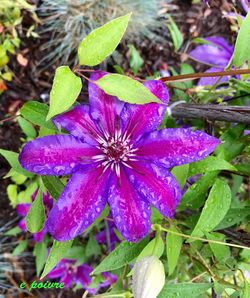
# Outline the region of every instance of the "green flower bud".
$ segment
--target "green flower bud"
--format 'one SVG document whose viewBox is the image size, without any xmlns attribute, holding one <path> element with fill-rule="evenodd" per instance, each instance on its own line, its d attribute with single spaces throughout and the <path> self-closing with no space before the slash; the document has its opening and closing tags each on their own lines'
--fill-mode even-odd
<svg viewBox="0 0 250 298">
<path fill-rule="evenodd" d="M 145 257 L 135 264 L 134 268 L 133 279 L 132 289 L 133 289 L 134 298 L 156 298 L 162 289 L 165 283 L 165 274 L 164 267 L 161 261 L 157 257 L 153 256 Z"/>
</svg>

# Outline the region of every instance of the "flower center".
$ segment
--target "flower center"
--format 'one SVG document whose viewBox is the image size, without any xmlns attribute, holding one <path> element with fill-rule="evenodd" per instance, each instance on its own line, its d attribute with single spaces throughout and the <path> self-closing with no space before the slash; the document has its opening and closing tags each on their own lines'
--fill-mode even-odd
<svg viewBox="0 0 250 298">
<path fill-rule="evenodd" d="M 135 151 L 139 150 L 134 147 L 130 140 L 129 136 L 125 132 L 122 136 L 120 131 L 117 130 L 113 136 L 108 136 L 110 135 L 105 134 L 105 139 L 103 138 L 99 140 L 99 149 L 104 153 L 93 157 L 96 162 L 100 162 L 99 166 L 103 166 L 103 173 L 109 167 L 116 172 L 117 176 L 120 177 L 120 165 L 122 164 L 130 168 L 128 161 L 134 161 L 136 156 Z"/>
</svg>

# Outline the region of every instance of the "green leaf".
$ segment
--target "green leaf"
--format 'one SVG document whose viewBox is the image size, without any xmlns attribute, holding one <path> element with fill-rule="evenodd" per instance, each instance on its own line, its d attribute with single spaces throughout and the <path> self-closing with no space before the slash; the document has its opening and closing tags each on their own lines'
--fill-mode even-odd
<svg viewBox="0 0 250 298">
<path fill-rule="evenodd" d="M 130 50 L 130 67 L 135 75 L 137 75 L 138 72 L 142 66 L 144 62 L 142 58 L 139 53 L 134 46 L 135 45 L 130 44 L 128 46 Z"/>
<path fill-rule="evenodd" d="M 4 233 L 4 235 L 9 236 L 15 236 L 23 231 L 17 226 L 13 228 Z"/>
<path fill-rule="evenodd" d="M 74 259 L 78 260 L 77 261 L 77 265 L 78 263 L 79 265 L 87 261 L 86 259 L 85 252 L 85 246 L 72 246 L 66 255 L 65 258 Z"/>
<path fill-rule="evenodd" d="M 46 121 L 46 119 L 49 109 L 49 107 L 45 104 L 39 102 L 33 101 L 29 101 L 23 105 L 20 111 L 22 116 L 26 119 L 30 121 L 32 123 L 39 126 L 48 128 L 49 129 L 55 129 L 55 127 L 51 121 Z"/>
<path fill-rule="evenodd" d="M 236 224 L 238 224 L 244 220 L 247 216 L 250 216 L 250 207 L 245 207 L 245 206 L 241 208 L 233 208 L 229 210 L 223 220 L 216 226 L 215 230 L 221 230 L 227 228 Z"/>
<path fill-rule="evenodd" d="M 214 284 L 204 283 L 179 283 L 175 284 L 166 284 L 161 292 L 158 297 L 159 298 L 182 298 L 193 297 L 191 298 L 200 297 L 205 297 L 204 295 L 208 289 L 210 289 L 213 285 Z"/>
<path fill-rule="evenodd" d="M 43 268 L 45 263 L 46 263 L 47 253 L 47 248 L 45 243 L 43 242 L 39 242 L 41 243 L 36 243 L 33 251 L 33 255 L 35 256 L 36 269 L 37 277 L 39 276 Z"/>
<path fill-rule="evenodd" d="M 177 166 L 172 169 L 171 172 L 174 175 L 178 182 L 181 188 L 183 188 L 186 182 L 186 180 L 188 176 L 189 168 L 189 164 L 185 164 L 183 165 Z"/>
<path fill-rule="evenodd" d="M 164 243 L 160 235 L 158 235 L 146 245 L 140 253 L 136 260 L 137 262 L 141 260 L 143 258 L 147 256 L 153 256 L 153 255 L 159 258 L 161 257 L 164 251 Z"/>
<path fill-rule="evenodd" d="M 15 152 L 10 151 L 2 149 L 0 149 L 0 154 L 7 160 L 10 165 L 15 171 L 28 177 L 32 177 L 34 175 L 24 170 L 21 166 L 18 160 L 18 158 L 19 154 Z"/>
<path fill-rule="evenodd" d="M 249 49 L 250 39 L 250 29 L 249 31 L 250 23 L 250 13 L 249 11 L 245 19 L 242 23 L 238 34 L 235 46 L 233 57 L 233 64 L 237 67 L 242 66 L 246 61 L 248 62 L 248 66 L 250 66 L 250 53 Z"/>
<path fill-rule="evenodd" d="M 225 216 L 230 207 L 231 201 L 231 191 L 227 183 L 222 180 L 217 179 L 210 192 L 207 200 L 203 208 L 199 219 L 191 235 L 191 236 L 195 236 L 200 237 L 204 235 L 204 233 L 212 231 L 222 220 Z"/>
<path fill-rule="evenodd" d="M 26 135 L 27 137 L 31 138 L 35 138 L 36 136 L 36 131 L 32 124 L 30 122 L 23 118 L 19 116 L 18 118 L 17 116 L 17 120 L 22 130 Z"/>
<path fill-rule="evenodd" d="M 93 236 L 93 234 L 91 234 L 89 238 L 88 242 L 86 246 L 85 253 L 87 258 L 88 258 L 92 256 L 96 256 L 100 255 L 101 251 L 101 249 L 99 245 Z"/>
<path fill-rule="evenodd" d="M 49 112 L 46 119 L 48 120 L 54 116 L 64 112 L 70 108 L 73 105 L 81 91 L 82 85 L 81 78 L 77 77 L 70 69 L 68 66 L 61 66 L 56 69 L 56 71 L 51 92 L 50 93 L 50 105 Z"/>
<path fill-rule="evenodd" d="M 78 49 L 78 54 L 80 65 L 94 66 L 101 63 L 108 56 L 115 50 L 123 36 L 126 30 L 131 14 L 132 13 L 119 17 L 94 30 L 82 40 Z"/>
<path fill-rule="evenodd" d="M 42 176 L 42 180 L 46 188 L 49 192 L 52 197 L 56 200 L 58 199 L 63 190 L 65 186 L 64 185 L 58 177 L 54 176 Z"/>
<path fill-rule="evenodd" d="M 42 274 L 40 278 L 41 279 L 45 277 L 58 263 L 60 260 L 66 256 L 68 252 L 72 245 L 73 241 L 73 240 L 63 242 L 59 242 L 55 240 L 54 239 L 53 245 L 52 247 L 48 258 L 44 269 Z"/>
<path fill-rule="evenodd" d="M 182 245 L 183 240 L 181 236 L 175 234 L 170 232 L 167 233 L 166 242 L 167 255 L 168 265 L 168 270 L 170 276 L 174 271 L 178 261 Z M 179 232 L 172 224 L 169 230 L 175 232 Z"/>
<path fill-rule="evenodd" d="M 103 272 L 118 269 L 126 265 L 139 255 L 140 251 L 144 248 L 147 243 L 147 239 L 146 238 L 141 241 L 137 243 L 132 243 L 125 241 L 123 242 L 114 250 L 97 266 L 93 272 L 93 274 L 99 274 Z"/>
<path fill-rule="evenodd" d="M 182 45 L 183 43 L 183 38 L 182 34 L 179 29 L 178 27 L 171 16 L 169 14 L 168 19 L 169 22 L 166 25 L 171 35 L 173 42 L 175 50 L 178 51 Z"/>
<path fill-rule="evenodd" d="M 28 241 L 26 240 L 22 240 L 18 242 L 20 243 L 17 245 L 12 253 L 13 256 L 16 256 L 22 253 L 26 248 L 28 244 Z"/>
<path fill-rule="evenodd" d="M 225 263 L 226 259 L 230 257 L 230 250 L 228 246 L 226 246 L 210 242 L 209 241 L 209 245 L 215 257 L 218 261 L 220 263 Z M 212 232 L 214 233 L 206 233 L 206 238 L 209 240 L 213 240 L 223 242 L 225 242 L 225 235 L 218 233 Z"/>
<path fill-rule="evenodd" d="M 200 161 L 196 162 L 190 164 L 189 172 L 189 176 L 191 176 L 202 173 L 219 170 L 237 171 L 237 169 L 228 162 L 223 159 L 217 158 L 219 157 L 210 156 Z"/>
<path fill-rule="evenodd" d="M 7 187 L 7 195 L 10 201 L 11 205 L 11 206 L 15 208 L 17 204 L 17 185 L 15 184 L 9 184 Z"/>
<path fill-rule="evenodd" d="M 36 190 L 37 190 L 38 186 L 37 182 L 33 182 L 27 186 L 26 190 L 22 191 L 21 190 L 18 194 L 18 198 L 17 199 L 18 203 L 32 203 L 32 196 Z"/>
<path fill-rule="evenodd" d="M 26 223 L 28 231 L 32 232 L 30 233 L 35 233 L 41 231 L 44 225 L 45 219 L 45 211 L 43 203 L 42 192 L 39 190 L 36 197 L 34 202 L 33 202 L 31 207 L 26 217 Z"/>
<path fill-rule="evenodd" d="M 143 104 L 152 102 L 161 103 L 161 101 L 142 84 L 138 81 L 134 80 L 129 77 L 118 74 L 109 74 L 104 76 L 98 80 L 94 82 L 97 85 L 107 93 L 111 95 L 116 96 L 121 100 L 129 103 L 136 104 Z"/>
<path fill-rule="evenodd" d="M 177 211 L 181 211 L 186 209 L 187 208 L 194 209 L 198 208 L 202 205 L 205 200 L 208 190 L 214 183 L 217 177 L 219 172 L 217 171 L 213 171 L 215 172 L 210 172 L 206 173 L 200 178 L 197 181 L 197 182 L 190 186 L 183 196 L 180 204 L 177 209 Z"/>
<path fill-rule="evenodd" d="M 243 294 L 239 297 L 244 298 L 249 298 L 250 296 L 250 283 L 246 280 L 245 279 L 245 283 L 242 293 Z"/>
</svg>

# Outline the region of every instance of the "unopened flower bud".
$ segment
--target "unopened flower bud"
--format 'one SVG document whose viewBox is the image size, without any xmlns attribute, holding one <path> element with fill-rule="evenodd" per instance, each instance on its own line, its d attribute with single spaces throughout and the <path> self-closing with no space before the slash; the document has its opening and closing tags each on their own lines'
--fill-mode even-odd
<svg viewBox="0 0 250 298">
<path fill-rule="evenodd" d="M 135 264 L 134 268 L 133 279 L 132 289 L 133 289 L 134 298 L 156 298 L 161 291 L 165 283 L 165 274 L 164 267 L 161 261 L 157 257 L 153 256 L 148 256 L 150 257 L 145 257 Z"/>
</svg>

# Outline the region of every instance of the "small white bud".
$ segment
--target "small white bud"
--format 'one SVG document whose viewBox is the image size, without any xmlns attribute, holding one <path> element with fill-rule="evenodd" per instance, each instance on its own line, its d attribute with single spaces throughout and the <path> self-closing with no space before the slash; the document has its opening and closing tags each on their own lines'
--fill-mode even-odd
<svg viewBox="0 0 250 298">
<path fill-rule="evenodd" d="M 156 298 L 161 291 L 165 283 L 165 274 L 164 267 L 161 261 L 157 257 L 153 256 L 145 257 L 135 264 L 134 268 L 132 288 L 134 296 L 134 298 Z"/>
</svg>

